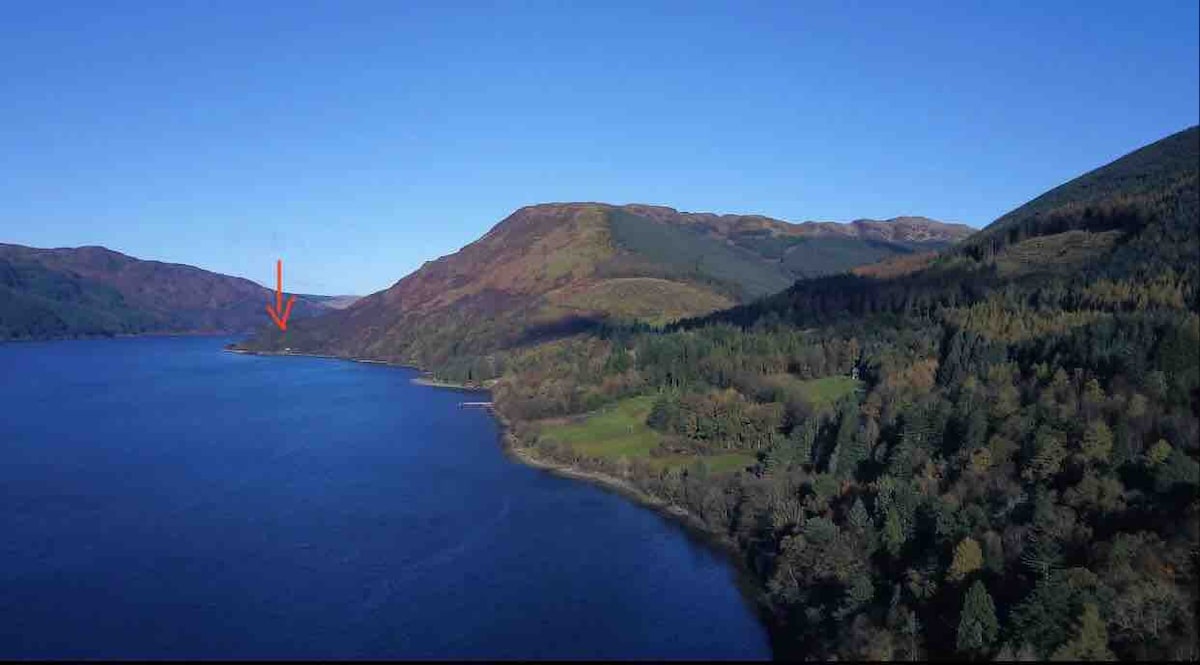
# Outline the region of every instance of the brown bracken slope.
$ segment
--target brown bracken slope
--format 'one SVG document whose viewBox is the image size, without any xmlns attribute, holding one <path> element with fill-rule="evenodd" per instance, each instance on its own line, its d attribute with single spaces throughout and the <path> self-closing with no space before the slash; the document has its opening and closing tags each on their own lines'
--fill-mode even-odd
<svg viewBox="0 0 1200 665">
<path fill-rule="evenodd" d="M 910 216 L 887 221 L 859 220 L 849 224 L 815 223 L 793 224 L 762 216 L 686 213 L 660 206 L 589 203 L 550 203 L 521 208 L 462 250 L 430 262 L 385 290 L 366 297 L 346 309 L 298 324 L 282 334 L 268 329 L 244 346 L 249 349 L 298 351 L 381 359 L 435 368 L 448 363 L 591 328 L 616 319 L 654 324 L 710 312 L 787 288 L 798 278 L 844 271 L 885 258 L 945 247 L 971 233 L 971 228 Z"/>
</svg>

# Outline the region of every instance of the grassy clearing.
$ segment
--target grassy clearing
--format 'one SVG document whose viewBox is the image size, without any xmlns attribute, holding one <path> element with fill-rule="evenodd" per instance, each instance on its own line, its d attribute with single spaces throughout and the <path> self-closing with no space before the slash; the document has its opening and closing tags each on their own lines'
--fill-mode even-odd
<svg viewBox="0 0 1200 665">
<path fill-rule="evenodd" d="M 571 422 L 552 421 L 543 423 L 540 437 L 569 446 L 579 453 L 587 456 L 615 460 L 622 457 L 632 460 L 640 457 L 656 469 L 674 467 L 685 468 L 702 458 L 712 474 L 737 471 L 756 462 L 754 454 L 746 452 L 735 452 L 709 456 L 675 455 L 656 457 L 650 454 L 659 444 L 662 435 L 645 424 L 655 399 L 654 395 L 624 399 L 607 408 Z"/>
<path fill-rule="evenodd" d="M 1111 231 L 1096 233 L 1078 230 L 1031 238 L 1009 246 L 995 260 L 1001 275 L 1009 276 L 1041 272 L 1074 273 L 1100 255 L 1112 249 L 1116 242 L 1122 235 L 1122 231 Z"/>
<path fill-rule="evenodd" d="M 660 434 L 646 425 L 646 419 L 653 405 L 654 396 L 642 396 L 622 400 L 607 409 L 588 415 L 581 421 L 562 424 L 543 425 L 541 436 L 570 446 L 582 454 L 595 457 L 614 459 L 623 456 L 629 458 L 648 457 L 651 450 L 659 444 Z"/>
<path fill-rule="evenodd" d="M 777 374 L 766 377 L 768 381 L 783 392 L 777 399 L 781 401 L 785 399 L 801 399 L 818 410 L 832 407 L 841 399 L 862 387 L 862 382 L 846 376 L 832 376 L 808 380 L 802 380 L 790 374 Z"/>
<path fill-rule="evenodd" d="M 861 386 L 863 382 L 844 376 L 831 376 L 811 380 L 799 381 L 795 384 L 802 397 L 812 405 L 820 407 L 828 407 L 833 405 L 839 400 L 849 395 Z"/>
<path fill-rule="evenodd" d="M 648 459 L 649 464 L 655 469 L 672 468 L 687 469 L 699 459 L 705 463 L 710 474 L 717 474 L 740 471 L 746 467 L 756 463 L 757 459 L 755 454 L 748 452 L 731 452 L 721 454 L 705 456 L 689 455 L 673 455 Z"/>
<path fill-rule="evenodd" d="M 757 457 L 752 453 L 730 453 L 706 457 L 704 460 L 707 463 L 710 473 L 722 473 L 734 471 L 739 471 L 748 466 L 752 465 L 757 462 Z"/>
</svg>

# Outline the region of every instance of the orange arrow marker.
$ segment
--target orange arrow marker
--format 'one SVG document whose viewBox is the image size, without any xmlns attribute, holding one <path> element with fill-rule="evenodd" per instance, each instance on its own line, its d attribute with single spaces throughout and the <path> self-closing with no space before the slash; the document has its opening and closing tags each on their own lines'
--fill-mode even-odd
<svg viewBox="0 0 1200 665">
<path fill-rule="evenodd" d="M 287 322 L 291 312 L 295 299 L 295 295 L 291 295 L 288 300 L 285 308 L 282 298 L 283 294 L 282 289 L 282 261 L 277 259 L 277 278 L 276 301 L 274 307 L 269 303 L 266 305 L 266 309 L 271 318 L 281 331 L 286 331 L 287 327 Z"/>
</svg>

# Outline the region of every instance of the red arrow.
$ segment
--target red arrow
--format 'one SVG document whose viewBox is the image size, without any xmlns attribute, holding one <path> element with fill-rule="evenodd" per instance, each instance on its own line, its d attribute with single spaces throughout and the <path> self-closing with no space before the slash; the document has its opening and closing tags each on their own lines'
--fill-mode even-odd
<svg viewBox="0 0 1200 665">
<path fill-rule="evenodd" d="M 286 331 L 287 327 L 287 321 L 290 315 L 295 299 L 295 295 L 290 296 L 288 300 L 285 309 L 282 299 L 282 261 L 277 259 L 277 278 L 276 301 L 273 309 L 270 303 L 266 304 L 266 309 L 271 318 L 281 331 Z"/>
</svg>

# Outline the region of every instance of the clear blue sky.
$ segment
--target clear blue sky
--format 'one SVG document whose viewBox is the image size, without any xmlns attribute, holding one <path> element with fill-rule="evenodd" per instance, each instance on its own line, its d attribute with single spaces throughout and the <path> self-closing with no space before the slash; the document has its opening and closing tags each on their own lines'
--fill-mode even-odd
<svg viewBox="0 0 1200 665">
<path fill-rule="evenodd" d="M 696 4 L 526 3 L 445 6 L 442 2 L 172 2 L 7 2 L 0 11 L 0 241 L 50 247 L 101 244 L 139 257 L 188 263 L 273 285 L 273 260 L 284 257 L 288 291 L 364 294 L 388 286 L 429 259 L 455 251 L 521 205 L 550 201 L 648 202 L 694 211 L 761 213 L 795 222 L 918 214 L 981 226 L 1038 193 L 1139 146 L 1196 123 L 1200 114 L 1198 2 L 880 3 L 818 2 Z"/>
</svg>

